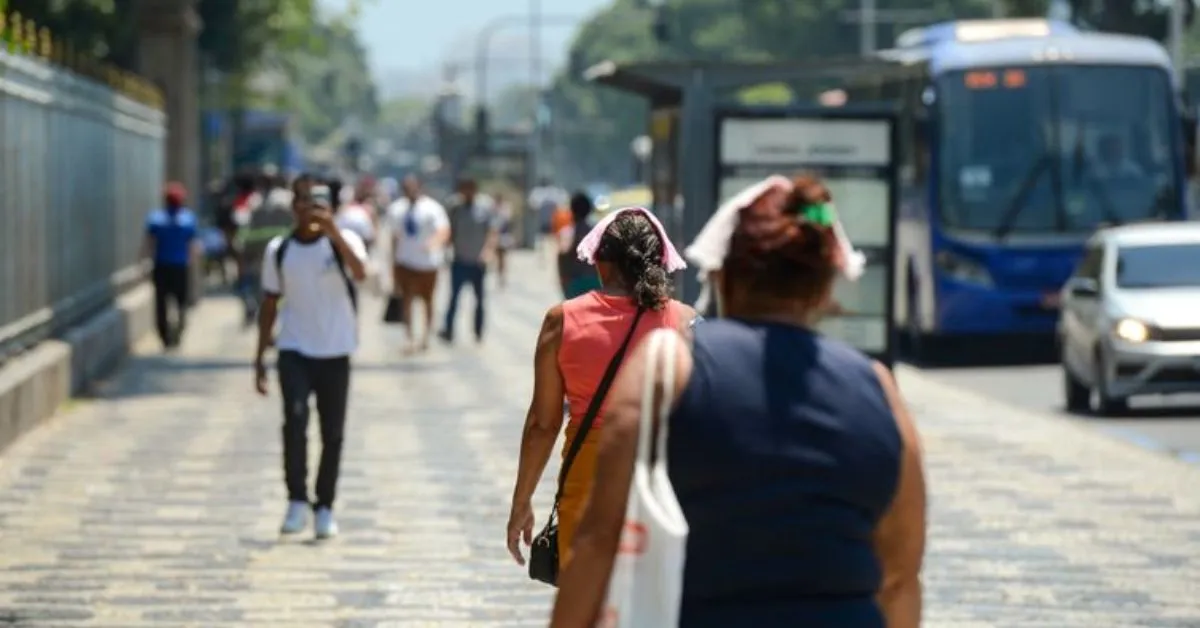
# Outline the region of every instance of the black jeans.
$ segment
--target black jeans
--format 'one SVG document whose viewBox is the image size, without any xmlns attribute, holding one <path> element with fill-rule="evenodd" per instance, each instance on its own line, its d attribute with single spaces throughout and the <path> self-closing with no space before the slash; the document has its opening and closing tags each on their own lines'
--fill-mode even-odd
<svg viewBox="0 0 1200 628">
<path fill-rule="evenodd" d="M 329 358 L 311 358 L 294 351 L 280 351 L 277 365 L 283 401 L 283 462 L 289 501 L 309 501 L 307 485 L 307 432 L 310 396 L 315 396 L 322 443 L 322 448 L 316 484 L 316 507 L 333 508 L 340 466 L 350 380 L 350 361 L 348 356 Z"/>
<path fill-rule="evenodd" d="M 152 278 L 155 294 L 155 311 L 157 332 L 164 346 L 175 346 L 180 341 L 185 326 L 189 287 L 189 267 L 185 265 L 157 264 L 153 267 Z M 176 325 L 173 331 L 171 327 L 168 312 L 168 301 L 174 301 L 176 313 Z"/>
<path fill-rule="evenodd" d="M 472 288 L 475 300 L 474 331 L 477 339 L 482 339 L 485 319 L 485 284 L 486 266 L 481 263 L 472 263 L 453 261 L 450 270 L 450 294 L 445 316 L 445 323 L 442 334 L 448 340 L 452 340 L 454 335 L 454 325 L 457 314 L 459 297 L 462 290 L 468 283 Z"/>
</svg>

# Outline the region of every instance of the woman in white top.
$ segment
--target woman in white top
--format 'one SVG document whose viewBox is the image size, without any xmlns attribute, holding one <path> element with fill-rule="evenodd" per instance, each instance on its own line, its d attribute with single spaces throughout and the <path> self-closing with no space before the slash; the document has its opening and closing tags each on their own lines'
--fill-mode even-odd
<svg viewBox="0 0 1200 628">
<path fill-rule="evenodd" d="M 450 224 L 445 208 L 435 200 L 422 194 L 419 180 L 410 175 L 403 181 L 403 194 L 388 210 L 393 240 L 393 287 L 402 304 L 403 322 L 408 342 L 405 352 L 427 351 L 433 323 L 433 295 L 436 285 L 438 271 L 444 261 L 444 248 L 450 237 Z M 411 312 L 414 299 L 419 299 L 423 302 L 425 318 L 421 343 L 414 344 Z"/>
</svg>

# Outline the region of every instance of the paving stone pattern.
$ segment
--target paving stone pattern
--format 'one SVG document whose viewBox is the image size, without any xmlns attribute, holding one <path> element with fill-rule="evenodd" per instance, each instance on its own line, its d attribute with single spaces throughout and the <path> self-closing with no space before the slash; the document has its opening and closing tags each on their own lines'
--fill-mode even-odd
<svg viewBox="0 0 1200 628">
<path fill-rule="evenodd" d="M 552 592 L 528 580 L 503 549 L 503 534 L 523 414 L 529 397 L 532 342 L 542 311 L 553 300 L 551 266 L 516 255 L 512 271 L 526 283 L 492 293 L 488 340 L 481 348 L 468 341 L 418 358 L 401 358 L 399 332 L 378 325 L 381 302 L 363 299 L 364 350 L 357 359 L 339 507 L 342 537 L 326 543 L 278 537 L 285 496 L 279 471 L 279 395 L 263 400 L 250 391 L 252 335 L 239 329 L 237 305 L 230 300 L 212 299 L 196 312 L 182 352 L 165 356 L 150 347 L 93 400 L 80 402 L 0 455 L 0 626 L 91 627 L 265 626 L 363 628 L 390 626 L 544 626 Z M 901 382 L 922 424 L 934 502 L 927 576 L 926 626 L 950 628 L 1200 626 L 1200 475 L 1196 470 L 1048 418 L 998 406 L 905 371 Z M 538 497 L 538 513 L 545 515 L 554 464 Z M 471 307 L 465 307 L 459 329 L 467 332 Z"/>
</svg>

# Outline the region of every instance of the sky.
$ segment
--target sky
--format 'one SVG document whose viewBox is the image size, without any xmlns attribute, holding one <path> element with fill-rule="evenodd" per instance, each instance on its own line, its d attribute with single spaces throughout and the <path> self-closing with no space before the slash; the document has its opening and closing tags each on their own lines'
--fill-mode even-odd
<svg viewBox="0 0 1200 628">
<path fill-rule="evenodd" d="M 530 43 L 527 18 L 533 1 L 527 0 L 359 0 L 365 5 L 357 24 L 359 36 L 367 50 L 377 86 L 385 98 L 410 94 L 427 96 L 441 85 L 442 68 L 449 63 L 460 64 L 460 85 L 470 97 L 474 96 L 476 47 L 480 32 L 490 22 L 501 19 L 506 25 L 496 30 L 489 49 L 491 60 L 487 66 L 488 97 L 493 98 L 506 85 L 529 82 L 533 73 L 529 59 Z M 571 40 L 580 24 L 608 4 L 611 0 L 540 0 L 543 18 L 542 37 L 543 81 L 547 81 L 565 59 Z M 346 0 L 320 0 L 327 9 L 337 10 L 346 6 Z"/>
</svg>

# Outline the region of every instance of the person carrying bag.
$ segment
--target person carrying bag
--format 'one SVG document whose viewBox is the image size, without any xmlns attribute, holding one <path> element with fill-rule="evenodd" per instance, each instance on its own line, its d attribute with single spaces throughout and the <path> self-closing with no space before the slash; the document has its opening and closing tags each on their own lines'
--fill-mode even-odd
<svg viewBox="0 0 1200 628">
<path fill-rule="evenodd" d="M 546 524 L 542 530 L 533 540 L 530 548 L 529 573 L 531 579 L 551 585 L 556 585 L 560 565 L 557 515 L 564 488 L 570 469 L 582 446 L 601 408 L 645 311 L 643 308 L 639 308 L 621 345 L 609 364 L 597 388 L 578 430 L 564 459 L 559 475 L 556 494 L 551 512 Z"/>
<path fill-rule="evenodd" d="M 645 208 L 629 207 L 612 211 L 592 228 L 575 249 L 579 259 L 595 267 L 601 287 L 548 308 L 534 350 L 534 385 L 522 433 L 509 519 L 505 528 L 507 549 L 516 563 L 527 569 L 532 579 L 560 586 L 559 571 L 569 569 L 581 547 L 575 540 L 601 474 L 597 471 L 609 419 L 609 398 L 619 384 L 622 361 L 650 333 L 658 329 L 686 330 L 697 314 L 691 308 L 672 298 L 673 282 L 670 275 L 686 267 L 654 214 Z M 561 446 L 563 464 L 549 523 L 536 527 L 532 499 L 565 425 L 565 444 Z M 597 355 L 614 355 L 610 364 L 595 360 Z M 532 549 L 528 557 L 521 552 L 522 543 Z"/>
<path fill-rule="evenodd" d="M 598 624 L 599 628 L 643 628 L 677 626 L 682 595 L 687 541 L 689 529 L 667 473 L 667 438 L 669 417 L 673 400 L 670 394 L 660 395 L 660 402 L 655 409 L 656 376 L 661 369 L 662 391 L 675 390 L 678 334 L 671 330 L 655 330 L 648 340 L 647 365 L 643 382 L 637 452 L 621 537 L 608 587 L 607 599 Z"/>
</svg>

